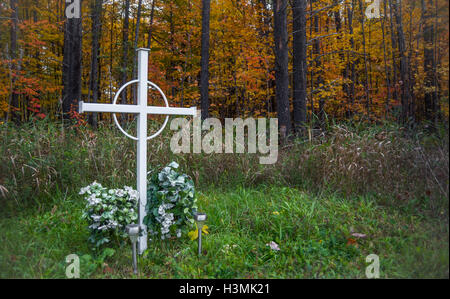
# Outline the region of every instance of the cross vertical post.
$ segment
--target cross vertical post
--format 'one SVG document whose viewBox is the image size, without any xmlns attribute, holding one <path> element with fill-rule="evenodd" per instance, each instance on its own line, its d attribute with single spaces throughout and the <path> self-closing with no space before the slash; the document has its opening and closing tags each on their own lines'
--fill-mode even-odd
<svg viewBox="0 0 450 299">
<path fill-rule="evenodd" d="M 137 151 L 137 190 L 139 193 L 139 204 L 138 208 L 139 212 L 138 220 L 140 228 L 142 230 L 138 240 L 138 250 L 140 255 L 147 247 L 147 232 L 146 227 L 143 222 L 146 213 L 145 209 L 147 201 L 147 113 L 139 113 L 138 117 L 137 136 L 138 134 Z M 142 110 L 140 111 L 145 111 L 147 107 L 148 75 L 148 59 L 149 49 L 138 49 L 138 99 L 137 104 Z"/>
<path fill-rule="evenodd" d="M 148 67 L 149 49 L 138 49 L 138 78 L 125 84 L 117 91 L 112 104 L 79 102 L 79 113 L 92 112 L 96 112 L 113 113 L 114 122 L 123 134 L 137 142 L 137 190 L 139 193 L 138 216 L 138 223 L 141 233 L 138 239 L 138 251 L 141 255 L 147 248 L 147 228 L 143 221 L 146 215 L 147 193 L 147 141 L 156 137 L 163 131 L 167 124 L 170 115 L 185 115 L 196 116 L 196 107 L 186 108 L 180 108 L 170 107 L 166 97 L 161 89 L 155 84 L 148 80 Z M 137 114 L 137 136 L 135 137 L 127 133 L 120 125 L 115 114 L 117 113 L 128 113 Z M 117 101 L 121 92 L 128 86 L 138 83 L 137 105 L 132 105 L 124 104 L 118 105 Z M 166 119 L 160 130 L 151 136 L 147 136 L 147 114 L 162 115 L 166 115 Z M 160 93 L 165 103 L 165 107 L 153 106 L 147 106 L 148 92 L 149 87 Z"/>
</svg>

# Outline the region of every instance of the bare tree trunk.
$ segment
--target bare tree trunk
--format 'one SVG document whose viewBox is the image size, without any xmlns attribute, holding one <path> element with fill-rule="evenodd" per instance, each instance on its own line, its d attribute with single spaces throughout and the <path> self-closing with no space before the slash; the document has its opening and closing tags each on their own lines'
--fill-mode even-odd
<svg viewBox="0 0 450 299">
<path fill-rule="evenodd" d="M 425 108 L 425 117 L 427 120 L 434 121 L 436 116 L 436 100 L 436 92 L 437 86 L 435 78 L 436 78 L 434 71 L 435 61 L 433 44 L 434 40 L 434 27 L 432 21 L 433 16 L 431 8 L 433 7 L 433 0 L 422 0 L 423 22 L 424 57 L 424 61 L 425 83 L 426 88 L 424 100 Z"/>
<path fill-rule="evenodd" d="M 18 56 L 17 54 L 18 50 L 17 44 L 18 28 L 18 21 L 17 0 L 10 0 L 11 16 L 12 22 L 10 32 L 11 44 L 10 51 L 10 55 L 9 53 L 11 64 L 10 62 L 11 80 L 11 85 L 10 106 L 8 108 L 10 112 L 12 107 L 11 119 L 17 122 L 20 120 L 20 115 L 16 112 L 19 108 L 18 95 L 15 90 L 15 84 L 16 80 L 15 78 L 15 74 L 17 70 L 17 65 L 16 60 Z M 7 114 L 7 121 L 9 117 Z"/>
<path fill-rule="evenodd" d="M 205 119 L 209 117 L 209 61 L 210 31 L 210 0 L 202 0 L 202 27 L 201 50 L 201 63 L 200 86 L 201 105 L 202 115 L 202 119 Z"/>
<path fill-rule="evenodd" d="M 81 90 L 82 62 L 82 23 L 81 18 L 68 18 L 65 23 L 64 40 L 63 72 L 63 89 L 62 110 L 65 118 L 69 117 L 68 113 L 72 110 L 78 111 L 78 103 L 81 99 L 82 94 Z M 82 6 L 81 4 L 82 0 L 80 0 L 80 10 Z M 66 2 L 66 8 L 68 5 Z"/>
<path fill-rule="evenodd" d="M 147 48 L 150 49 L 151 49 L 151 43 L 153 30 L 154 12 L 156 0 L 153 0 L 152 3 L 151 10 L 150 21 L 150 25 L 148 36 Z"/>
<path fill-rule="evenodd" d="M 316 87 L 318 90 L 323 83 L 323 80 L 321 66 L 321 60 L 318 56 L 320 55 L 321 51 L 320 38 L 315 38 L 313 45 L 313 49 L 315 64 L 317 71 Z M 325 118 L 324 104 L 324 100 L 319 94 L 319 106 L 318 117 L 320 121 L 320 125 L 322 126 L 324 124 Z M 314 31 L 316 34 L 320 32 L 319 23 L 319 16 L 316 14 L 314 17 Z"/>
<path fill-rule="evenodd" d="M 128 78 L 128 60 L 129 26 L 129 18 L 130 0 L 126 0 L 125 3 L 125 16 L 123 26 L 123 30 L 122 35 L 123 33 L 122 44 L 122 53 L 121 74 L 121 85 L 123 85 L 127 82 Z M 127 93 L 125 89 L 122 93 L 122 104 L 126 104 L 127 102 Z M 124 119 L 124 114 L 120 114 L 122 115 L 122 119 Z"/>
<path fill-rule="evenodd" d="M 133 43 L 134 55 L 133 72 L 133 79 L 137 78 L 137 62 L 138 64 L 137 50 L 139 38 L 140 24 L 141 16 L 142 0 L 139 0 L 138 4 L 138 8 L 136 20 L 135 36 L 134 45 Z M 137 97 L 136 95 L 137 85 L 133 85 L 133 103 L 137 105 Z"/>
<path fill-rule="evenodd" d="M 307 48 L 306 25 L 306 18 L 307 0 L 294 0 L 292 9 L 293 11 L 293 90 L 294 88 L 293 97 L 293 113 L 295 130 L 297 134 L 306 122 L 306 112 L 307 90 Z"/>
<path fill-rule="evenodd" d="M 277 110 L 279 123 L 280 135 L 282 140 L 285 139 L 291 130 L 290 114 L 289 93 L 288 53 L 287 15 L 287 0 L 274 0 L 273 6 L 274 12 L 274 26 L 275 56 L 275 72 L 276 88 L 275 92 L 277 104 Z"/>
<path fill-rule="evenodd" d="M 310 81 L 309 79 L 310 85 L 310 102 L 311 112 L 310 123 L 311 121 L 311 124 L 315 114 L 314 103 L 314 92 L 313 94 L 314 87 L 314 73 L 311 67 L 309 73 L 310 77 Z M 310 0 L 309 6 L 310 5 L 309 15 L 311 16 L 313 13 L 313 0 Z M 310 22 L 309 33 L 310 37 L 312 37 L 313 27 L 311 20 Z"/>
<path fill-rule="evenodd" d="M 434 120 L 436 124 L 441 118 L 442 120 L 441 108 L 439 99 L 440 97 L 440 93 L 439 76 L 437 71 L 438 63 L 440 55 L 437 54 L 441 52 L 440 51 L 438 52 L 437 38 L 438 26 L 438 15 L 439 5 L 437 0 L 435 0 L 434 24 L 434 29 L 435 27 L 433 39 L 434 47 L 434 63 L 433 68 L 435 87 L 434 98 L 435 96 L 435 109 L 436 113 L 435 118 Z"/>
<path fill-rule="evenodd" d="M 369 120 L 370 118 L 370 98 L 368 82 L 368 72 L 367 59 L 366 46 L 365 29 L 364 10 L 364 6 L 362 2 L 362 0 L 359 0 L 359 4 L 361 12 L 360 11 L 361 17 L 361 24 L 362 36 L 363 52 L 364 60 L 365 80 L 364 88 L 365 90 L 366 104 L 367 116 Z"/>
<path fill-rule="evenodd" d="M 354 106 L 355 100 L 355 84 L 356 76 L 354 59 L 355 45 L 353 34 L 354 34 L 353 23 L 353 16 L 355 4 L 355 0 L 352 0 L 351 7 L 347 7 L 348 28 L 349 30 L 350 38 L 351 52 L 347 54 L 348 63 L 347 64 L 347 68 L 350 73 L 350 77 L 351 83 L 346 85 L 346 94 L 349 101 L 350 107 L 347 112 L 347 116 L 350 117 L 353 113 Z"/>
<path fill-rule="evenodd" d="M 386 86 L 387 92 L 385 104 L 385 116 L 386 118 L 389 113 L 389 105 L 391 94 L 390 74 L 389 69 L 387 65 L 387 55 L 386 51 L 385 32 L 385 27 L 387 16 L 387 10 L 386 1 L 388 0 L 383 0 L 384 6 L 384 15 L 381 20 L 382 37 L 383 51 L 384 64 L 386 80 Z"/>
<path fill-rule="evenodd" d="M 409 121 L 412 116 L 410 110 L 411 97 L 410 90 L 409 71 L 409 67 L 406 55 L 406 50 L 405 39 L 403 31 L 402 19 L 401 6 L 401 0 L 392 0 L 393 11 L 396 21 L 398 45 L 400 61 L 400 69 L 402 93 L 402 106 L 401 121 L 405 122 Z"/>
<path fill-rule="evenodd" d="M 341 10 L 339 9 L 334 12 L 334 21 L 336 30 L 337 38 L 337 42 L 340 43 L 342 39 L 341 35 L 342 27 Z M 346 66 L 342 71 L 341 73 L 344 80 L 348 80 L 348 70 Z M 345 59 L 345 54 L 346 53 L 343 52 L 339 53 L 340 62 L 341 61 L 342 63 Z M 342 87 L 343 91 L 347 90 L 346 89 L 346 84 L 343 84 Z M 342 105 L 344 106 L 346 105 L 346 101 L 345 100 L 341 100 Z M 335 0 L 335 3 L 339 2 Z"/>
<path fill-rule="evenodd" d="M 386 0 L 389 4 L 390 25 L 391 45 L 392 67 L 392 80 L 394 89 L 393 90 L 393 98 L 397 100 L 398 98 L 398 87 L 397 89 L 398 81 L 398 65 L 396 57 L 397 42 L 396 41 L 395 35 L 394 18 L 393 11 L 392 0 Z"/>
<path fill-rule="evenodd" d="M 97 104 L 99 96 L 99 61 L 100 43 L 101 31 L 102 23 L 101 25 L 102 15 L 102 8 L 103 0 L 96 0 L 92 5 L 92 46 L 91 66 L 90 81 L 90 89 L 92 93 L 92 102 Z M 97 113 L 92 113 L 89 119 L 91 124 L 95 129 L 97 126 Z"/>
</svg>

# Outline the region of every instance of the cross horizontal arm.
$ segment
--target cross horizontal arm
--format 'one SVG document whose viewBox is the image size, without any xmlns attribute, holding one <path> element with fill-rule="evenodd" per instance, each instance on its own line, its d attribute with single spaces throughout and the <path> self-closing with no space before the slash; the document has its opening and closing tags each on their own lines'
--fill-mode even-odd
<svg viewBox="0 0 450 299">
<path fill-rule="evenodd" d="M 147 106 L 142 110 L 142 106 L 130 105 L 99 104 L 97 103 L 85 103 L 81 101 L 79 103 L 79 113 L 90 112 L 99 112 L 122 113 L 131 113 L 135 114 L 144 113 L 150 114 L 169 115 L 189 115 L 196 116 L 197 111 L 196 107 L 186 108 L 158 107 L 160 106 Z"/>
<path fill-rule="evenodd" d="M 108 104 L 86 103 L 85 103 L 81 101 L 79 103 L 79 112 L 80 114 L 86 112 L 100 112 L 121 113 L 132 113 L 136 114 L 141 112 L 142 107 L 141 109 L 139 106 L 133 105 L 120 105 Z"/>
</svg>

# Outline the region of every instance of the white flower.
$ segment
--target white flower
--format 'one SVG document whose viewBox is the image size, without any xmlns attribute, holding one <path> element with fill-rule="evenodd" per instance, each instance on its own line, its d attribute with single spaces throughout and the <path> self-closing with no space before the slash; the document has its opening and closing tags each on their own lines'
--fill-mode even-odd
<svg viewBox="0 0 450 299">
<path fill-rule="evenodd" d="M 95 194 L 93 194 L 87 198 L 87 202 L 88 201 L 90 206 L 95 205 L 101 203 L 101 199 L 97 198 Z"/>
<path fill-rule="evenodd" d="M 181 236 L 181 230 L 177 230 L 176 232 L 177 238 L 180 238 Z"/>
<path fill-rule="evenodd" d="M 179 166 L 179 164 L 173 161 L 173 162 L 170 163 L 169 166 L 170 167 L 177 169 Z"/>
<path fill-rule="evenodd" d="M 96 222 L 97 223 L 94 223 L 88 227 L 91 229 L 97 229 L 99 227 L 100 223 Z"/>
<path fill-rule="evenodd" d="M 169 203 L 161 205 L 165 208 L 163 209 L 167 209 L 165 210 L 173 208 L 175 206 L 172 204 Z"/>
<path fill-rule="evenodd" d="M 230 253 L 231 250 L 237 247 L 236 243 L 235 245 L 234 243 L 231 247 L 229 244 L 225 244 L 223 247 L 223 249 L 221 251 L 227 254 Z"/>
<path fill-rule="evenodd" d="M 278 244 L 273 241 L 272 241 L 269 243 L 265 245 L 268 246 L 273 250 L 276 251 L 280 251 L 280 248 Z"/>
<path fill-rule="evenodd" d="M 158 211 L 159 215 L 164 216 L 165 216 L 165 212 L 164 205 L 160 205 L 162 206 L 159 206 Z"/>
<path fill-rule="evenodd" d="M 174 216 L 173 213 L 168 213 L 170 214 L 166 214 L 166 220 L 170 221 L 174 220 Z"/>
<path fill-rule="evenodd" d="M 124 190 L 122 189 L 118 189 L 115 191 L 115 195 L 119 197 L 123 197 L 125 194 Z"/>
<path fill-rule="evenodd" d="M 137 199 L 139 195 L 139 193 L 135 190 L 129 190 L 128 193 L 131 199 Z"/>
<path fill-rule="evenodd" d="M 93 221 L 98 222 L 100 221 L 101 216 L 97 215 L 91 215 L 91 219 L 92 217 Z"/>
<path fill-rule="evenodd" d="M 89 191 L 90 187 L 88 185 L 87 187 L 81 188 L 79 193 L 80 195 L 84 195 L 85 193 Z"/>
<path fill-rule="evenodd" d="M 118 226 L 118 225 L 117 221 L 112 220 L 108 220 L 108 222 L 107 227 L 110 228 L 114 228 Z"/>
<path fill-rule="evenodd" d="M 103 186 L 95 181 L 89 186 L 94 187 L 100 187 L 100 188 Z"/>
</svg>

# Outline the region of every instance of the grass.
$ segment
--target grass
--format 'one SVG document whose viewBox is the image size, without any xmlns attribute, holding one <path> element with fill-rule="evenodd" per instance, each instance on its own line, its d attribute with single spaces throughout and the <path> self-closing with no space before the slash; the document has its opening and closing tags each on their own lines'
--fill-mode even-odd
<svg viewBox="0 0 450 299">
<path fill-rule="evenodd" d="M 206 190 L 199 194 L 199 205 L 209 216 L 208 223 L 210 234 L 204 237 L 204 256 L 198 258 L 196 241 L 192 241 L 186 237 L 180 240 L 151 242 L 148 250 L 139 260 L 142 277 L 155 278 L 365 278 L 366 255 L 374 253 L 380 256 L 381 278 L 419 277 L 448 278 L 449 253 L 448 225 L 441 222 L 403 213 L 391 208 L 380 206 L 370 196 L 345 199 L 331 193 L 318 197 L 293 188 L 261 186 L 253 189 L 241 188 L 229 192 Z M 82 198 L 74 195 L 58 201 L 51 210 L 43 213 L 36 211 L 14 218 L 0 220 L 0 278 L 65 278 L 66 255 L 74 253 L 81 257 L 81 278 L 132 278 L 130 248 L 114 246 L 114 255 L 106 258 L 93 254 L 87 243 L 88 233 L 86 225 L 81 219 Z M 273 241 L 280 245 L 281 251 L 273 251 L 266 244 Z M 368 236 L 362 240 L 351 236 L 352 232 L 364 233 Z"/>
<path fill-rule="evenodd" d="M 196 183 L 200 209 L 208 214 L 209 235 L 204 237 L 204 255 L 198 258 L 196 242 L 185 237 L 180 240 L 150 243 L 149 249 L 139 260 L 142 278 L 365 278 L 366 255 L 374 253 L 380 257 L 381 278 L 449 278 L 448 171 L 448 128 L 440 129 L 433 133 L 422 130 L 412 131 L 388 123 L 379 126 L 336 125 L 309 140 L 298 139 L 281 148 L 278 163 L 268 166 L 260 166 L 256 155 L 173 155 L 168 148 L 170 135 L 164 135 L 149 143 L 149 164 L 157 169 L 175 159 Z M 132 278 L 130 248 L 111 244 L 111 249 L 95 253 L 89 247 L 86 223 L 80 218 L 84 200 L 78 194 L 79 188 L 96 180 L 109 187 L 131 185 L 135 180 L 135 150 L 133 142 L 122 137 L 116 129 L 104 124 L 96 131 L 42 121 L 19 126 L 0 125 L 0 278 L 65 278 L 66 256 L 75 252 L 81 259 L 81 278 Z M 280 245 L 281 251 L 271 250 L 266 244 L 272 241 Z M 366 238 L 353 237 L 352 232 L 365 234 Z"/>
</svg>

